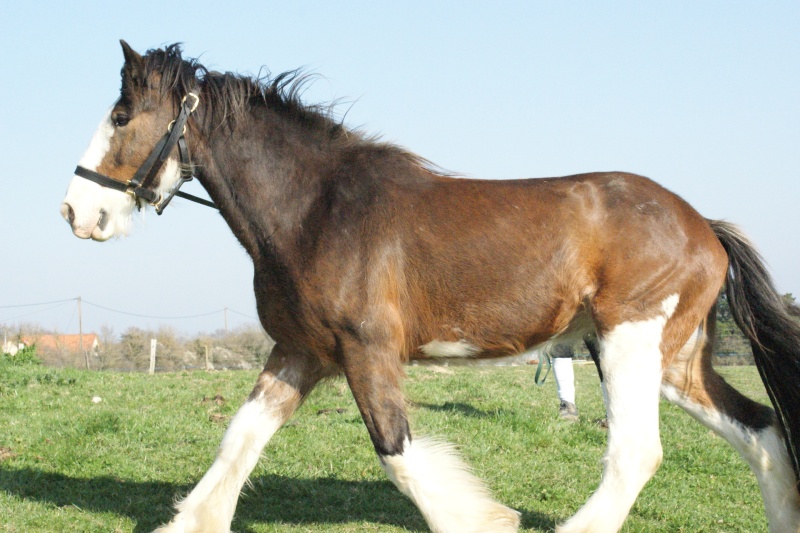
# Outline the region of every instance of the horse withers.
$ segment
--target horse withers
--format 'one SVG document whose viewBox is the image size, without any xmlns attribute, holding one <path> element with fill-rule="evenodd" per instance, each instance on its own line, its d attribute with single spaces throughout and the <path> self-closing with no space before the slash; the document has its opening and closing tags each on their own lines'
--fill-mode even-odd
<svg viewBox="0 0 800 533">
<path fill-rule="evenodd" d="M 760 257 L 734 225 L 705 219 L 679 197 L 644 177 L 616 172 L 543 179 L 485 181 L 449 176 L 415 154 L 344 127 L 322 106 L 308 106 L 298 99 L 305 78 L 291 72 L 267 80 L 209 71 L 195 60 L 183 58 L 178 45 L 138 54 L 123 42 L 124 61 L 120 96 L 96 132 L 63 201 L 62 213 L 78 237 L 104 240 L 126 232 L 133 210 L 152 203 L 161 211 L 183 181 L 195 175 L 254 262 L 254 286 L 261 325 L 277 343 L 246 402 L 231 421 L 213 464 L 162 531 L 228 531 L 241 489 L 268 441 L 322 378 L 344 373 L 384 470 L 397 487 L 416 504 L 434 532 L 515 532 L 520 514 L 499 503 L 447 445 L 411 434 L 402 390 L 403 364 L 413 358 L 503 356 L 545 343 L 596 335 L 608 397 L 608 443 L 600 485 L 584 506 L 557 529 L 562 532 L 614 532 L 620 528 L 641 489 L 660 465 L 659 395 L 680 406 L 736 447 L 759 480 L 771 532 L 800 532 L 800 497 L 797 486 L 800 443 L 800 329 L 774 288 Z M 716 299 L 725 285 L 735 319 L 751 341 L 756 362 L 774 410 L 745 398 L 711 368 Z M 186 124 L 177 134 L 174 119 Z"/>
</svg>

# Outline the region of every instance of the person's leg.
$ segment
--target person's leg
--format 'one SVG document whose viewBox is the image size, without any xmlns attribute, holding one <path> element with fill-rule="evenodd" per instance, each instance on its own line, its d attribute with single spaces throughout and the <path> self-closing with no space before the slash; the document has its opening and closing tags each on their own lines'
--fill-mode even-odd
<svg viewBox="0 0 800 533">
<path fill-rule="evenodd" d="M 557 392 L 560 403 L 559 408 L 560 415 L 565 419 L 576 420 L 578 415 L 575 399 L 575 395 L 574 372 L 571 357 L 557 357 L 553 359 L 552 364 L 557 386 Z"/>
</svg>

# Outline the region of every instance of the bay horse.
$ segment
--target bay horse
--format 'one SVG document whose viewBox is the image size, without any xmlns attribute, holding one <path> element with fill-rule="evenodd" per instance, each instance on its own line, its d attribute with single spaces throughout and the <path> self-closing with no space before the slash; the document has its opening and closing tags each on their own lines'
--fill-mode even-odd
<svg viewBox="0 0 800 533">
<path fill-rule="evenodd" d="M 487 181 L 452 176 L 415 154 L 343 126 L 326 107 L 303 104 L 298 94 L 305 80 L 297 72 L 259 78 L 209 71 L 196 60 L 183 58 L 179 44 L 139 54 L 124 42 L 121 94 L 99 126 L 69 186 L 61 211 L 76 236 L 101 241 L 125 233 L 133 211 L 152 203 L 160 213 L 183 182 L 195 175 L 253 261 L 257 311 L 264 329 L 277 342 L 246 402 L 230 422 L 212 466 L 178 507 L 165 532 L 229 531 L 239 493 L 268 441 L 322 378 L 344 373 L 383 469 L 398 489 L 416 504 L 433 532 L 511 532 L 519 528 L 519 513 L 497 502 L 448 444 L 411 434 L 402 387 L 404 363 L 415 358 L 504 356 L 538 345 L 596 335 L 608 394 L 608 441 L 600 485 L 579 511 L 556 529 L 561 533 L 618 531 L 644 484 L 652 477 L 662 460 L 659 426 L 659 395 L 678 405 L 730 443 L 743 457 L 758 479 L 771 532 L 800 532 L 798 478 L 800 451 L 800 327 L 776 291 L 758 252 L 732 223 L 705 219 L 681 198 L 645 177 L 619 172 L 592 173 L 559 178 Z M 749 339 L 773 409 L 748 399 L 723 380 L 711 367 L 717 297 L 725 286 L 735 320 Z"/>
</svg>

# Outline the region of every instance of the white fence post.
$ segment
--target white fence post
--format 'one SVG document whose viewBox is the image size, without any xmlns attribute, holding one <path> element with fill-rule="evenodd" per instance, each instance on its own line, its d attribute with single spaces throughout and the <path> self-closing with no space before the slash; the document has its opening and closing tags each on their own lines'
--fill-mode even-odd
<svg viewBox="0 0 800 533">
<path fill-rule="evenodd" d="M 150 361 L 149 374 L 154 374 L 155 370 L 156 349 L 157 345 L 157 339 L 151 339 L 150 346 Z"/>
</svg>

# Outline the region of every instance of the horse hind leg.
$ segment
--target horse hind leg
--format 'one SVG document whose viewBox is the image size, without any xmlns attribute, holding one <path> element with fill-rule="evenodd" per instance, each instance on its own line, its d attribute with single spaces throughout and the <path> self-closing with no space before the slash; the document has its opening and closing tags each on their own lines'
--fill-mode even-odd
<svg viewBox="0 0 800 533">
<path fill-rule="evenodd" d="M 398 358 L 389 351 L 353 346 L 347 350 L 344 364 L 345 374 L 382 466 L 387 475 L 400 491 L 414 502 L 434 533 L 456 533 L 515 532 L 519 526 L 519 513 L 494 501 L 485 485 L 472 474 L 450 445 L 425 438 L 412 438 L 408 424 L 404 398 L 400 386 L 403 371 Z"/>
<path fill-rule="evenodd" d="M 662 394 L 669 401 L 681 407 L 700 422 L 730 443 L 746 461 L 756 476 L 763 498 L 770 531 L 774 533 L 800 533 L 800 500 L 790 459 L 786 450 L 783 434 L 779 427 L 773 410 L 744 396 L 725 381 L 711 366 L 715 333 L 716 311 L 715 306 L 694 336 L 678 354 L 670 366 L 665 370 Z"/>
<path fill-rule="evenodd" d="M 659 393 L 662 371 L 661 339 L 664 327 L 674 312 L 678 302 L 678 295 L 668 296 L 647 320 L 621 322 L 599 336 L 602 371 L 608 394 L 608 442 L 602 477 L 598 488 L 579 511 L 555 530 L 559 533 L 602 533 L 619 531 L 640 491 L 661 464 L 662 452 L 659 431 Z"/>
<path fill-rule="evenodd" d="M 232 419 L 226 431 L 214 462 L 207 472 L 188 496 L 177 504 L 178 513 L 170 523 L 155 531 L 161 533 L 172 533 L 229 532 L 240 491 L 257 462 L 263 449 L 273 435 L 289 418 L 320 379 L 330 374 L 315 356 L 301 352 L 288 352 L 279 343 L 274 348 L 249 397 Z"/>
</svg>

